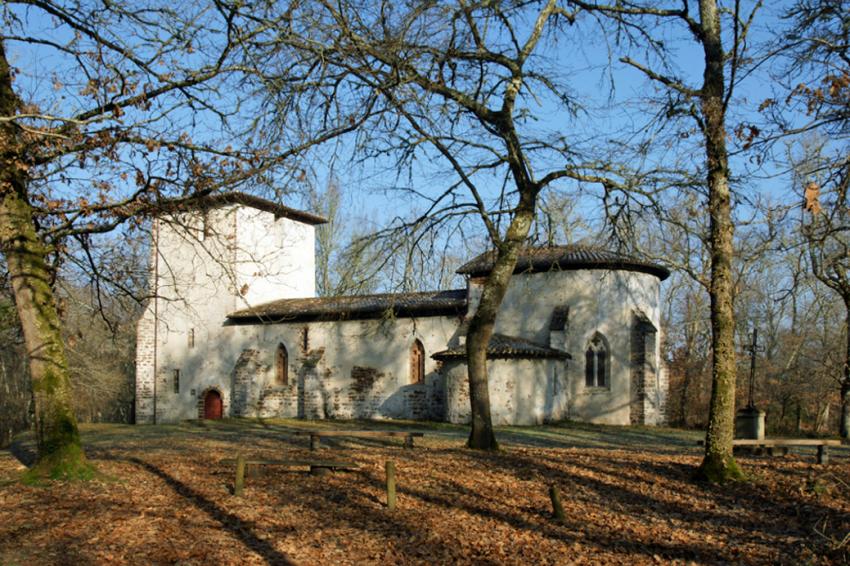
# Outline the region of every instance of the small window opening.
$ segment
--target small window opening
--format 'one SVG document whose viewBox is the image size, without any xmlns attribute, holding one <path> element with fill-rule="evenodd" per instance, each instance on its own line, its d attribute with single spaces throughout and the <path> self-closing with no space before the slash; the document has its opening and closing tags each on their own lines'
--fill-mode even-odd
<svg viewBox="0 0 850 566">
<path fill-rule="evenodd" d="M 180 389 L 180 369 L 174 369 L 173 374 L 173 381 L 174 393 L 179 393 Z"/>
<path fill-rule="evenodd" d="M 202 214 L 202 226 L 201 239 L 204 240 L 208 239 L 212 234 L 212 230 L 211 223 L 209 215 L 209 211 L 204 211 Z"/>
<path fill-rule="evenodd" d="M 188 335 L 188 347 L 190 348 L 194 348 L 195 346 L 195 329 L 193 328 L 189 330 Z"/>
<path fill-rule="evenodd" d="M 281 342 L 276 351 L 276 383 L 279 385 L 288 385 L 288 354 L 285 347 Z"/>
<path fill-rule="evenodd" d="M 425 352 L 424 347 L 420 341 L 416 339 L 411 347 L 410 358 L 410 382 L 415 384 L 424 382 L 424 368 Z"/>
<path fill-rule="evenodd" d="M 587 387 L 607 387 L 609 383 L 609 350 L 606 339 L 602 334 L 597 332 L 591 339 L 585 353 L 585 374 Z"/>
<path fill-rule="evenodd" d="M 301 335 L 302 342 L 301 347 L 304 353 L 309 352 L 309 327 L 305 326 L 302 330 Z"/>
</svg>

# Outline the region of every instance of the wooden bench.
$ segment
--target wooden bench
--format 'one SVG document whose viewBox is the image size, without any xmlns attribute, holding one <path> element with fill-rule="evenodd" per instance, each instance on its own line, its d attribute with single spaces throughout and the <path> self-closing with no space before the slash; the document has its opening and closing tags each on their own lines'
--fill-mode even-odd
<svg viewBox="0 0 850 566">
<path fill-rule="evenodd" d="M 332 471 L 343 470 L 351 470 L 359 468 L 359 464 L 354 462 L 334 461 L 302 460 L 275 460 L 248 458 L 243 458 L 239 457 L 236 459 L 225 459 L 220 462 L 237 466 L 235 470 L 234 495 L 241 495 L 244 485 L 245 469 L 250 465 L 254 466 L 265 465 L 274 465 L 292 468 L 308 468 L 311 474 L 316 475 L 322 475 Z"/>
<path fill-rule="evenodd" d="M 423 437 L 425 433 L 421 432 L 391 431 L 355 430 L 323 430 L 321 431 L 297 431 L 295 435 L 309 435 L 310 439 L 310 450 L 314 451 L 318 449 L 321 437 L 358 437 L 367 438 L 387 436 L 392 437 L 404 437 L 404 448 L 414 448 L 413 437 Z"/>
<path fill-rule="evenodd" d="M 828 450 L 829 446 L 841 446 L 840 440 L 826 439 L 803 439 L 781 438 L 769 438 L 767 439 L 733 439 L 733 447 L 742 447 L 765 448 L 769 449 L 772 456 L 774 448 L 781 448 L 787 450 L 788 447 L 801 446 L 808 446 L 817 447 L 817 464 L 827 464 L 829 460 L 829 454 Z M 704 440 L 698 440 L 697 444 L 701 446 L 704 445 Z"/>
</svg>

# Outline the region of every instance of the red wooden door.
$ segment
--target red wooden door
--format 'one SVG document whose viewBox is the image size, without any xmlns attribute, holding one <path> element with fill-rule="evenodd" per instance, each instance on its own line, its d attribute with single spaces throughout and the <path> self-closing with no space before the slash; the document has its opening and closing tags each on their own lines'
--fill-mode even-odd
<svg viewBox="0 0 850 566">
<path fill-rule="evenodd" d="M 204 419 L 221 419 L 223 406 L 221 396 L 219 392 L 212 389 L 211 391 L 207 392 L 204 399 Z"/>
</svg>

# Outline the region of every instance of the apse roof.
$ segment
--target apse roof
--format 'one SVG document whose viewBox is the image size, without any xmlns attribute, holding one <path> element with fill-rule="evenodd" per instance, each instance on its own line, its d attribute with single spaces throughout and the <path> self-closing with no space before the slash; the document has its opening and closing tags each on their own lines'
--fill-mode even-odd
<svg viewBox="0 0 850 566">
<path fill-rule="evenodd" d="M 525 247 L 520 253 L 514 273 L 530 273 L 565 270 L 592 269 L 613 269 L 643 272 L 657 276 L 662 281 L 670 275 L 669 270 L 663 266 L 625 254 L 591 246 L 573 245 L 534 247 Z M 459 268 L 456 273 L 475 277 L 489 274 L 495 264 L 496 252 L 492 250 L 479 255 Z"/>
</svg>

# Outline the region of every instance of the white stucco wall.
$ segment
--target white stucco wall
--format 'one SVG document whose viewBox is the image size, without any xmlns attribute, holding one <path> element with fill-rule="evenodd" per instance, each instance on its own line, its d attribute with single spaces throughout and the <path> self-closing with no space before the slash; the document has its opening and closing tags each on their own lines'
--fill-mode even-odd
<svg viewBox="0 0 850 566">
<path fill-rule="evenodd" d="M 567 417 L 572 419 L 611 424 L 629 424 L 630 378 L 630 338 L 633 311 L 640 310 L 652 321 L 656 328 L 660 327 L 659 293 L 660 281 L 656 276 L 639 272 L 586 269 L 514 275 L 497 318 L 496 332 L 525 338 L 549 346 L 549 327 L 555 307 L 570 307 L 568 326 L 563 345 L 551 344 L 572 354 L 573 360 L 567 367 L 567 380 L 571 391 Z M 599 389 L 586 387 L 584 373 L 584 353 L 590 338 L 598 331 L 607 338 L 611 351 L 610 386 Z M 660 354 L 659 345 L 656 341 L 656 360 Z"/>
<path fill-rule="evenodd" d="M 271 213 L 236 205 L 227 205 L 209 211 L 206 216 L 207 230 L 204 234 L 204 216 L 198 212 L 157 219 L 154 224 L 154 241 L 151 264 L 151 291 L 157 297 L 150 300 L 138 325 L 136 411 L 137 422 L 152 422 L 155 404 L 158 423 L 198 417 L 197 395 L 220 374 L 220 351 L 230 340 L 221 330 L 227 314 L 240 308 L 285 297 L 313 296 L 315 292 L 314 227 L 284 218 L 276 219 Z M 221 388 L 226 411 L 230 405 L 230 383 Z M 180 369 L 179 392 L 174 394 L 174 372 Z M 190 342 L 190 334 L 194 334 L 194 346 Z"/>
<path fill-rule="evenodd" d="M 346 321 L 237 326 L 221 326 L 208 337 L 209 342 L 190 350 L 171 349 L 164 362 L 166 366 L 179 366 L 181 370 L 181 391 L 177 393 L 165 386 L 157 396 L 161 423 L 198 417 L 196 394 L 210 387 L 217 387 L 224 395 L 226 416 L 334 418 L 438 418 L 431 407 L 436 403 L 442 406 L 435 361 L 429 355 L 443 348 L 457 330 L 457 317 L 428 317 L 415 319 Z M 420 339 L 425 349 L 425 384 L 410 384 L 410 350 L 414 339 Z M 286 347 L 289 363 L 289 385 L 276 384 L 275 357 L 277 346 L 282 343 Z M 304 328 L 308 329 L 309 348 L 305 351 L 302 346 Z"/>
<path fill-rule="evenodd" d="M 533 425 L 565 419 L 569 395 L 565 374 L 569 361 L 554 359 L 490 359 L 487 364 L 491 405 L 491 417 L 495 425 Z M 469 423 L 471 418 L 467 366 L 464 361 L 451 360 L 446 362 L 442 372 L 446 389 L 445 420 L 455 423 Z"/>
<path fill-rule="evenodd" d="M 272 213 L 245 207 L 236 208 L 236 240 L 238 244 L 235 255 L 235 270 L 238 290 L 244 291 L 239 308 L 278 299 L 315 296 L 315 231 L 313 226 L 285 218 L 275 219 Z"/>
<path fill-rule="evenodd" d="M 314 227 L 244 206 L 229 205 L 211 211 L 207 218 L 212 234 L 204 236 L 200 215 L 179 217 L 180 226 L 158 221 L 152 258 L 153 286 L 159 298 L 150 302 L 138 326 L 137 373 L 137 422 L 152 422 L 155 390 L 157 422 L 171 422 L 198 417 L 202 392 L 214 387 L 222 393 L 225 416 L 336 418 L 428 418 L 464 422 L 470 417 L 465 363 L 450 361 L 442 368 L 430 355 L 462 342 L 460 317 L 448 316 L 239 325 L 226 325 L 229 312 L 282 298 L 311 297 L 315 292 Z M 632 374 L 630 341 L 637 310 L 659 329 L 659 279 L 653 275 L 629 271 L 581 270 L 514 275 L 496 323 L 496 331 L 569 352 L 574 359 L 498 359 L 488 361 L 492 411 L 496 424 L 532 424 L 565 418 L 612 424 L 629 424 Z M 610 347 L 610 380 L 606 388 L 585 387 L 584 352 L 595 331 L 604 334 Z M 666 383 L 656 366 L 649 398 L 643 406 L 648 423 L 662 420 Z M 425 348 L 425 384 L 410 384 L 410 347 L 417 338 Z M 289 383 L 283 386 L 275 382 L 275 352 L 281 342 L 288 349 Z M 562 332 L 549 333 L 554 309 L 569 307 L 568 327 Z M 477 303 L 479 282 L 470 281 L 470 313 Z M 174 372 L 180 370 L 179 390 L 174 392 Z M 659 340 L 655 339 L 655 367 L 660 357 Z M 304 329 L 309 341 L 304 349 Z M 194 346 L 188 339 L 194 331 Z"/>
</svg>

